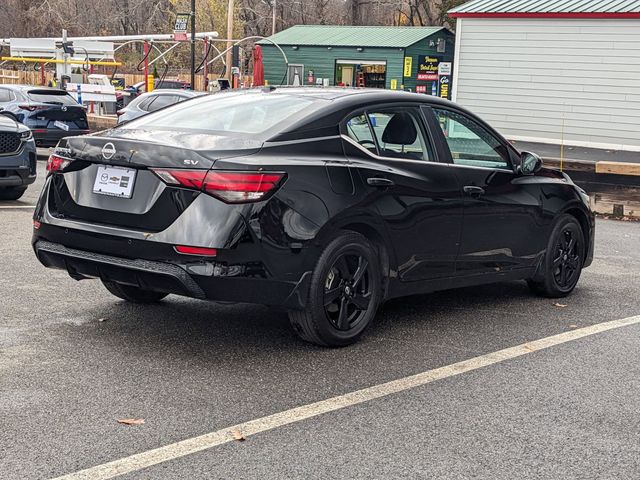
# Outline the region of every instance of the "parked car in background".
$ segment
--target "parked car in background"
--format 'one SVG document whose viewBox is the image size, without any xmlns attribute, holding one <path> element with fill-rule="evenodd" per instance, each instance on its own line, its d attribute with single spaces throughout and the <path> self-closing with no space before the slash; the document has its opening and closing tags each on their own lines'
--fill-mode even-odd
<svg viewBox="0 0 640 480">
<path fill-rule="evenodd" d="M 74 98 L 65 91 L 53 88 L 36 87 L 25 85 L 0 85 L 0 114 L 11 118 L 25 125 L 31 129 L 36 145 L 40 147 L 54 147 L 62 137 L 80 135 L 89 133 L 88 121 L 84 107 L 78 104 Z"/>
<path fill-rule="evenodd" d="M 199 92 L 188 90 L 181 90 L 162 89 L 142 94 L 134 99 L 124 108 L 116 112 L 118 119 L 118 124 L 126 122 L 168 106 L 205 94 L 205 92 Z"/>
<path fill-rule="evenodd" d="M 307 341 L 326 346 L 342 346 L 355 342 L 370 324 L 382 302 L 395 297 L 502 281 L 526 280 L 534 293 L 554 298 L 569 295 L 593 257 L 595 221 L 586 193 L 561 171 L 545 168 L 537 155 L 516 150 L 506 139 L 468 110 L 438 97 L 374 89 L 265 88 L 202 96 L 97 134 L 64 139 L 48 160 L 49 175 L 34 214 L 34 250 L 44 266 L 65 269 L 75 279 L 98 278 L 113 295 L 132 302 L 155 302 L 172 293 L 203 299 L 277 305 L 287 308 L 294 331 Z"/>
<path fill-rule="evenodd" d="M 179 80 L 168 80 L 154 79 L 154 90 L 161 89 L 191 90 L 191 86 L 190 82 Z M 145 93 L 145 82 L 138 82 L 130 86 L 125 89 L 131 96 L 135 97 L 144 93 Z"/>
<path fill-rule="evenodd" d="M 29 185 L 35 181 L 37 160 L 36 146 L 29 128 L 6 116 L 0 115 L 0 200 L 17 200 L 23 195 Z"/>
</svg>

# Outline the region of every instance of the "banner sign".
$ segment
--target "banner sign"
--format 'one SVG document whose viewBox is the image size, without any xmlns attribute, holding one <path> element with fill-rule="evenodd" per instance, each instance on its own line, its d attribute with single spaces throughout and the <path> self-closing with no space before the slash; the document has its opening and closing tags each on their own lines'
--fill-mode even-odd
<svg viewBox="0 0 640 480">
<path fill-rule="evenodd" d="M 187 41 L 187 30 L 191 14 L 187 13 L 177 13 L 174 28 L 174 41 Z"/>
<path fill-rule="evenodd" d="M 410 77 L 412 72 L 412 63 L 413 57 L 404 57 L 404 74 L 403 72 L 404 77 Z"/>
<path fill-rule="evenodd" d="M 450 88 L 452 69 L 452 62 L 443 62 L 439 64 L 438 77 L 438 84 L 439 90 L 438 94 L 441 98 L 450 99 Z"/>
<path fill-rule="evenodd" d="M 425 80 L 429 81 L 438 80 L 438 72 L 440 61 L 440 57 L 424 56 L 419 57 L 420 62 L 418 68 L 417 80 Z"/>
</svg>

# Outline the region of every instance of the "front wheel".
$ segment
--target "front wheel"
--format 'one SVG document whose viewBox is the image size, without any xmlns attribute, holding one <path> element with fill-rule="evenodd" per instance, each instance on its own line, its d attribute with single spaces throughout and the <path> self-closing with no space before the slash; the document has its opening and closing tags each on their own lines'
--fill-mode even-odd
<svg viewBox="0 0 640 480">
<path fill-rule="evenodd" d="M 531 279 L 527 281 L 531 290 L 540 295 L 552 298 L 565 297 L 573 291 L 580 277 L 585 253 L 585 241 L 581 226 L 575 217 L 566 214 L 559 218 L 549 238 L 542 273 L 540 279 Z"/>
<path fill-rule="evenodd" d="M 144 289 L 137 287 L 103 280 L 102 283 L 108 291 L 117 297 L 130 302 L 143 304 L 150 303 L 155 303 L 161 300 L 169 294 L 165 293 L 159 292 Z"/>
<path fill-rule="evenodd" d="M 341 234 L 326 247 L 317 263 L 312 275 L 307 306 L 304 310 L 293 310 L 289 312 L 289 318 L 293 328 L 302 339 L 321 346 L 342 347 L 356 342 L 374 318 L 381 299 L 381 271 L 375 248 L 364 236 L 354 232 L 346 232 Z"/>
</svg>

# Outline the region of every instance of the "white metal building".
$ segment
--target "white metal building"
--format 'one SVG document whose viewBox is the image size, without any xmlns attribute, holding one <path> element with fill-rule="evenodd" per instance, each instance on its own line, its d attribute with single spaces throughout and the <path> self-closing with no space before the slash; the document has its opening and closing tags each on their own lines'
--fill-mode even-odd
<svg viewBox="0 0 640 480">
<path fill-rule="evenodd" d="M 483 117 L 510 139 L 548 143 L 561 143 L 588 147 L 640 151 L 640 0 L 473 0 L 449 12 L 457 21 L 453 89 L 453 99 Z"/>
</svg>

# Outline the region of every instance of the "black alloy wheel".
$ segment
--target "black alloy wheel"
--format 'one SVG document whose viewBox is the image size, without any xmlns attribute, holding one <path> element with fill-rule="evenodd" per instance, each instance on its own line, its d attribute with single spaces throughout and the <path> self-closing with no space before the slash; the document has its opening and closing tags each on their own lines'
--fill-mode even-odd
<svg viewBox="0 0 640 480">
<path fill-rule="evenodd" d="M 325 313 L 330 322 L 339 330 L 346 331 L 356 326 L 366 315 L 372 296 L 372 285 L 368 260 L 360 253 L 356 251 L 348 251 L 341 254 L 329 270 L 325 283 L 324 300 Z"/>
<path fill-rule="evenodd" d="M 577 219 L 571 215 L 565 214 L 558 219 L 549 239 L 543 266 L 538 278 L 528 280 L 529 287 L 537 294 L 553 298 L 564 297 L 573 291 L 579 280 L 585 255 L 586 248 L 583 231 Z"/>
<path fill-rule="evenodd" d="M 340 347 L 355 343 L 375 317 L 381 298 L 382 275 L 379 261 L 380 255 L 376 248 L 363 236 L 355 232 L 343 232 L 327 245 L 320 257 L 312 274 L 307 305 L 304 310 L 289 310 L 289 317 L 293 328 L 302 339 L 321 346 Z"/>
<path fill-rule="evenodd" d="M 576 277 L 580 274 L 581 258 L 581 250 L 576 233 L 572 228 L 565 228 L 558 238 L 552 258 L 553 258 L 552 268 L 555 281 L 559 288 L 563 289 L 570 288 L 577 283 Z"/>
</svg>

